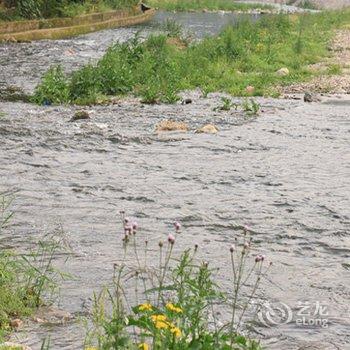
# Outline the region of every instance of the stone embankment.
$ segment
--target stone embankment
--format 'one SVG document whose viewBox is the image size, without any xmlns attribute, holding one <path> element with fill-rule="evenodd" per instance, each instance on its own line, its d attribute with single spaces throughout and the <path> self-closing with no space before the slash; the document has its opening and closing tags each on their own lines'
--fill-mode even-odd
<svg viewBox="0 0 350 350">
<path fill-rule="evenodd" d="M 152 8 L 143 12 L 139 7 L 128 11 L 114 11 L 103 13 L 97 13 L 89 15 L 78 16 L 73 18 L 58 18 L 38 20 L 24 21 L 6 22 L 0 24 L 0 41 L 28 41 L 46 39 L 61 39 L 96 31 L 124 26 L 134 25 L 145 22 L 152 18 L 155 12 Z"/>
</svg>

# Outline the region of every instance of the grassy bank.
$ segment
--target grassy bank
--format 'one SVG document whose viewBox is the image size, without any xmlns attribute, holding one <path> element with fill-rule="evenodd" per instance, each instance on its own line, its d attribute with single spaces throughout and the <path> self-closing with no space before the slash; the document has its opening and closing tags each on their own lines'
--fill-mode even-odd
<svg viewBox="0 0 350 350">
<path fill-rule="evenodd" d="M 239 3 L 232 0 L 146 0 L 147 4 L 153 7 L 169 11 L 200 11 L 204 10 L 213 11 L 223 10 L 228 11 L 249 11 L 255 9 L 273 9 L 273 7 L 269 5 L 257 4 L 249 4 Z"/>
<path fill-rule="evenodd" d="M 12 214 L 9 209 L 11 204 L 11 199 L 0 195 L 0 344 L 12 330 L 19 328 L 23 322 L 23 318 L 27 317 L 33 314 L 37 308 L 43 304 L 46 299 L 54 293 L 57 287 L 57 279 L 63 275 L 53 267 L 53 257 L 62 247 L 60 240 L 52 237 L 47 237 L 39 242 L 31 249 L 27 249 L 26 255 L 20 254 L 8 248 L 3 244 L 4 240 L 4 234 L 8 227 Z"/>
<path fill-rule="evenodd" d="M 172 103 L 176 101 L 181 90 L 199 88 L 205 93 L 217 91 L 227 92 L 233 95 L 276 95 L 275 85 L 285 85 L 306 80 L 317 73 L 307 68 L 309 64 L 321 61 L 328 53 L 327 48 L 336 28 L 350 22 L 350 10 L 289 17 L 284 15 L 265 17 L 256 22 L 244 21 L 223 30 L 219 36 L 207 38 L 200 42 L 191 43 L 178 37 L 178 31 L 174 25 L 168 27 L 168 32 L 162 35 L 152 36 L 143 42 L 135 38 L 125 43 L 118 43 L 111 47 L 96 64 L 90 64 L 67 76 L 62 71 L 60 67 L 53 67 L 44 76 L 33 97 L 33 101 L 40 104 L 76 103 L 81 104 L 95 103 L 109 96 L 132 94 L 139 96 L 147 103 L 161 102 Z M 336 71 L 335 67 L 330 67 L 329 74 Z M 286 67 L 281 74 L 277 71 Z"/>
<path fill-rule="evenodd" d="M 8 6 L 1 8 L 0 6 L 0 21 L 8 21 L 28 19 L 35 19 L 59 17 L 71 17 L 98 12 L 105 12 L 117 9 L 125 9 L 134 6 L 138 3 L 138 0 L 91 0 L 79 1 L 57 0 L 40 1 L 34 0 L 10 0 L 6 2 Z"/>
</svg>

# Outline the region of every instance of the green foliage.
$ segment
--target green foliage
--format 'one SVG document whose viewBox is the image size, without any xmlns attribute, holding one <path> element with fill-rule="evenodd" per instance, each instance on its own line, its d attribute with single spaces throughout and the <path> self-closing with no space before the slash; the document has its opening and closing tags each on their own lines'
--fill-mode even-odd
<svg viewBox="0 0 350 350">
<path fill-rule="evenodd" d="M 148 0 L 147 3 L 151 6 L 157 8 L 163 9 L 169 11 L 184 11 L 195 10 L 199 11 L 204 9 L 209 10 L 218 11 L 216 10 L 237 11 L 237 10 L 244 11 L 248 11 L 254 9 L 273 9 L 273 7 L 269 5 L 259 4 L 248 4 L 240 3 L 230 0 Z"/>
<path fill-rule="evenodd" d="M 297 5 L 300 7 L 306 9 L 317 10 L 318 8 L 315 3 L 314 1 L 310 0 L 303 0 Z"/>
<path fill-rule="evenodd" d="M 336 75 L 341 74 L 342 70 L 340 65 L 338 64 L 333 64 L 328 67 L 327 72 L 330 75 Z"/>
<path fill-rule="evenodd" d="M 245 99 L 242 104 L 243 111 L 249 116 L 254 116 L 258 114 L 260 109 L 260 105 L 255 100 L 251 98 L 252 99 Z"/>
<path fill-rule="evenodd" d="M 54 294 L 58 287 L 58 279 L 65 276 L 53 267 L 53 259 L 55 254 L 63 248 L 62 241 L 60 236 L 54 236 L 47 236 L 43 240 L 39 240 L 38 244 L 26 254 L 19 254 L 5 248 L 0 245 L 0 343 L 10 330 L 10 322 L 12 318 L 19 318 L 27 316 L 33 313 L 35 309 L 43 303 L 43 300 Z M 0 196 L 0 235 L 6 229 L 13 214 L 10 210 L 11 200 L 5 196 Z"/>
<path fill-rule="evenodd" d="M 233 103 L 230 99 L 226 97 L 222 97 L 221 100 L 222 104 L 214 108 L 214 111 L 230 111 L 232 107 L 233 108 L 237 110 L 237 109 L 239 105 L 237 103 Z"/>
<path fill-rule="evenodd" d="M 36 88 L 32 100 L 34 103 L 49 105 L 47 104 L 69 103 L 69 87 L 68 82 L 60 65 L 55 67 L 51 67 L 44 75 L 40 84 Z M 75 84 L 76 87 L 79 88 L 79 84 Z M 84 91 L 86 90 L 80 89 L 79 92 Z M 74 84 L 74 76 L 72 81 Z M 87 75 L 87 79 L 89 78 Z M 86 70 L 86 68 L 83 69 Z"/>
<path fill-rule="evenodd" d="M 208 350 L 212 349 L 225 350 L 261 350 L 259 343 L 241 335 L 242 319 L 256 292 L 261 279 L 268 270 L 262 256 L 258 260 L 250 255 L 251 240 L 246 229 L 241 238 L 236 240 L 237 248 L 233 245 L 227 252 L 231 260 L 232 276 L 227 281 L 231 286 L 231 290 L 227 292 L 215 281 L 216 268 L 197 258 L 198 246 L 193 249 L 188 249 L 177 255 L 174 251 L 175 240 L 180 236 L 176 232 L 168 237 L 168 243 L 159 242 L 159 250 L 152 249 L 152 259 L 147 260 L 148 244 L 143 245 L 137 242 L 137 233 L 126 225 L 123 243 L 124 257 L 114 265 L 113 291 L 104 290 L 98 295 L 94 295 L 94 302 L 91 320 L 92 326 L 88 331 L 86 343 L 90 347 L 92 343 L 98 350 L 110 350 L 114 349 L 125 350 L 147 349 L 158 350 L 170 349 L 175 350 Z M 229 316 L 229 321 L 223 326 L 218 324 L 217 316 L 218 307 L 225 308 Z"/>
<path fill-rule="evenodd" d="M 7 20 L 30 19 L 34 19 L 56 17 L 71 17 L 89 13 L 111 11 L 109 10 L 130 8 L 137 5 L 138 1 L 136 0 L 59 0 L 9 0 L 4 2 L 7 8 L 14 8 L 16 11 L 6 11 L 0 12 L 0 19 Z"/>
<path fill-rule="evenodd" d="M 155 103 L 159 102 L 172 103 L 178 100 L 178 94 L 181 90 L 199 88 L 206 94 L 217 90 L 238 96 L 247 96 L 246 86 L 254 86 L 254 95 L 276 95 L 275 85 L 285 85 L 306 80 L 316 74 L 306 66 L 321 61 L 327 53 L 327 47 L 335 29 L 350 20 L 350 9 L 323 13 L 288 16 L 284 15 L 266 16 L 255 22 L 244 20 L 227 27 L 216 37 L 210 37 L 185 45 L 182 37 L 178 37 L 180 30 L 174 23 L 166 23 L 166 34 L 152 35 L 143 42 L 136 37 L 124 43 L 117 43 L 111 47 L 96 65 L 88 65 L 66 78 L 60 68 L 51 68 L 37 89 L 34 98 L 37 103 L 68 103 L 93 103 L 101 96 L 123 95 L 131 93 L 140 97 L 145 103 Z M 283 77 L 275 73 L 282 67 L 287 67 L 290 73 Z"/>
<path fill-rule="evenodd" d="M 167 34 L 167 36 L 171 37 L 180 38 L 183 34 L 183 29 L 182 25 L 171 19 L 167 19 L 162 25 L 161 28 L 163 32 Z"/>
</svg>

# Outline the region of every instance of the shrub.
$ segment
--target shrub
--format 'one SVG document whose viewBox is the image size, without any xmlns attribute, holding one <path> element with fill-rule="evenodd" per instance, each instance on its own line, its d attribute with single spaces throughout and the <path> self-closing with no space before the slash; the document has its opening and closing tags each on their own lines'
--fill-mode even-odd
<svg viewBox="0 0 350 350">
<path fill-rule="evenodd" d="M 60 65 L 55 67 L 51 67 L 44 75 L 40 84 L 36 88 L 33 97 L 33 101 L 39 104 L 50 104 L 67 103 L 70 101 L 69 96 L 69 86 L 66 78 Z M 78 91 L 81 92 L 82 90 Z"/>
</svg>

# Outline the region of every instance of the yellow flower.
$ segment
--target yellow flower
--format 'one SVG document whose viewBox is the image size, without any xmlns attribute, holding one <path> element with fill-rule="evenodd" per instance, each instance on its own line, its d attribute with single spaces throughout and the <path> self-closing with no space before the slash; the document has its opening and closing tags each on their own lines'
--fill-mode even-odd
<svg viewBox="0 0 350 350">
<path fill-rule="evenodd" d="M 158 329 L 168 329 L 169 327 L 169 323 L 162 321 L 156 321 L 155 323 L 155 327 Z"/>
<path fill-rule="evenodd" d="M 142 304 L 138 307 L 139 311 L 152 311 L 153 309 L 152 305 L 148 303 L 143 303 L 145 304 Z"/>
<path fill-rule="evenodd" d="M 146 343 L 140 343 L 138 346 L 139 349 L 142 350 L 149 350 L 149 345 Z"/>
<path fill-rule="evenodd" d="M 167 309 L 173 312 L 177 313 L 181 313 L 184 311 L 179 307 L 174 306 L 172 303 L 167 303 L 166 306 Z"/>
<path fill-rule="evenodd" d="M 97 347 L 90 347 L 92 346 L 85 348 L 85 350 L 98 350 Z"/>
<path fill-rule="evenodd" d="M 182 333 L 181 334 L 181 330 L 177 327 L 174 326 L 174 328 L 173 326 L 170 330 L 172 334 L 173 333 L 176 337 L 180 337 Z"/>
<path fill-rule="evenodd" d="M 164 315 L 152 315 L 151 318 L 153 322 L 161 321 L 165 322 L 167 319 L 168 318 Z"/>
<path fill-rule="evenodd" d="M 151 318 L 154 323 L 155 323 L 155 327 L 158 329 L 168 329 L 170 326 L 168 322 L 167 321 L 167 317 L 164 315 L 152 315 Z"/>
</svg>

